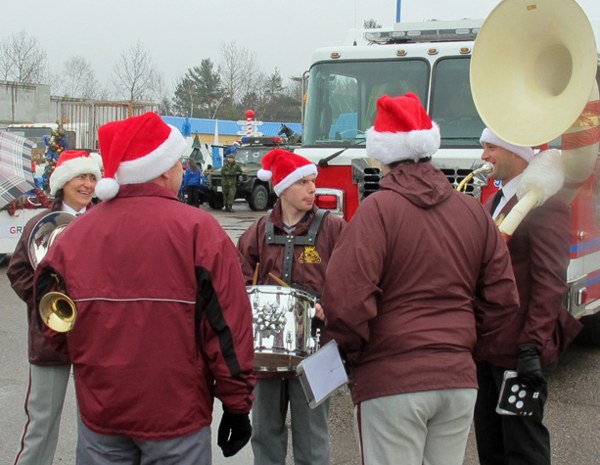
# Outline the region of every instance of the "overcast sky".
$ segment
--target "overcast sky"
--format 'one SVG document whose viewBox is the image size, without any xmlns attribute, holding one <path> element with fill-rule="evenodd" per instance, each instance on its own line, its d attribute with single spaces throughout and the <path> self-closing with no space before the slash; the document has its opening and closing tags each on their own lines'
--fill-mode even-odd
<svg viewBox="0 0 600 465">
<path fill-rule="evenodd" d="M 363 20 L 372 18 L 385 27 L 392 27 L 396 17 L 396 0 L 227 0 L 5 0 L 2 10 L 2 25 L 0 37 L 23 30 L 38 38 L 56 72 L 65 60 L 75 55 L 81 55 L 91 62 L 101 82 L 111 74 L 114 63 L 124 49 L 140 39 L 153 58 L 155 68 L 162 73 L 169 87 L 191 67 L 199 64 L 204 57 L 218 62 L 220 46 L 233 40 L 255 54 L 263 71 L 270 75 L 277 66 L 284 78 L 300 74 L 308 68 L 312 53 L 317 47 L 342 44 L 353 27 L 362 27 Z M 499 0 L 402 0 L 401 19 L 408 22 L 435 19 L 485 18 Z M 577 0 L 589 18 L 600 18 L 600 0 Z"/>
</svg>

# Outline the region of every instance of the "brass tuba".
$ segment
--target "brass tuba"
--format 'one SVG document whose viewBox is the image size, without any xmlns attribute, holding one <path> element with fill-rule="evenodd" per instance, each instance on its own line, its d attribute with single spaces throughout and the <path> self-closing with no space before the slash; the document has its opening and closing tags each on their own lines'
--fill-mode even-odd
<svg viewBox="0 0 600 465">
<path fill-rule="evenodd" d="M 64 212 L 50 212 L 39 220 L 33 228 L 28 240 L 28 254 L 31 265 L 35 270 L 56 239 L 75 218 L 72 214 Z M 59 290 L 51 292 L 44 295 L 40 301 L 39 312 L 41 318 L 44 323 L 56 332 L 67 332 L 73 329 L 77 313 L 75 304 L 71 298 L 60 290 L 64 285 L 55 274 Z"/>
<path fill-rule="evenodd" d="M 539 146 L 550 142 L 563 134 L 581 131 L 584 108 L 597 108 L 598 91 L 595 79 L 597 68 L 597 52 L 593 29 L 585 13 L 574 0 L 539 0 L 535 2 L 524 2 L 520 0 L 504 0 L 498 4 L 486 19 L 475 41 L 470 70 L 470 79 L 474 103 L 484 123 L 502 139 L 519 146 Z M 580 183 L 590 175 L 598 152 L 598 140 L 590 142 L 585 149 L 580 145 L 576 154 L 564 150 L 559 161 L 564 165 L 565 185 Z M 500 228 L 505 237 L 510 237 L 526 212 L 545 201 L 540 194 L 541 189 L 532 189 L 519 197 L 520 206 L 512 209 L 521 217 L 515 221 L 509 213 Z M 584 116 L 585 121 L 590 122 L 589 116 Z"/>
</svg>

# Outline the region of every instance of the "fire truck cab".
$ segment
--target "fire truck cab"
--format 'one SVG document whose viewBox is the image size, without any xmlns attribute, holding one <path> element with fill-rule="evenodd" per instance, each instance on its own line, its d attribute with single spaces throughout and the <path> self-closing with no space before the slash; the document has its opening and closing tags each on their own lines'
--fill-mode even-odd
<svg viewBox="0 0 600 465">
<path fill-rule="evenodd" d="M 474 42 L 483 20 L 462 20 L 450 22 L 441 21 L 399 24 L 392 30 L 377 29 L 365 31 L 363 44 L 318 49 L 314 54 L 307 81 L 302 147 L 295 151 L 316 163 L 319 167 L 317 203 L 321 208 L 328 208 L 350 220 L 362 200 L 378 188 L 379 165 L 365 155 L 365 131 L 373 125 L 377 99 L 384 94 L 394 96 L 412 92 L 417 95 L 441 131 L 441 149 L 433 156 L 433 163 L 446 174 L 449 182 L 456 185 L 482 163 L 479 139 L 484 126 L 473 101 L 470 84 L 470 63 Z M 597 166 L 572 203 L 572 227 L 571 264 L 568 271 L 570 290 L 566 305 L 576 317 L 584 317 L 595 344 L 600 344 L 600 296 L 600 165 Z M 474 177 L 468 184 L 467 193 L 484 201 L 497 190 L 497 186 L 483 174 Z M 560 138 L 552 144 L 560 146 Z M 600 72 L 595 79 L 600 82 Z"/>
</svg>

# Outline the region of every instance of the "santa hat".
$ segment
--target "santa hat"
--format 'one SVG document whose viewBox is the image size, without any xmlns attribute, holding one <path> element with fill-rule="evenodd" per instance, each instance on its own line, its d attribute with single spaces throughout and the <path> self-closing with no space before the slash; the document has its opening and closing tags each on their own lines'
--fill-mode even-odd
<svg viewBox="0 0 600 465">
<path fill-rule="evenodd" d="M 278 196 L 286 189 L 299 180 L 310 175 L 317 175 L 317 168 L 315 164 L 303 157 L 288 151 L 281 149 L 274 149 L 263 156 L 262 161 L 262 168 L 257 173 L 258 178 L 264 181 L 268 181 L 272 179 L 273 189 Z"/>
<path fill-rule="evenodd" d="M 503 148 L 508 151 L 517 155 L 529 163 L 533 158 L 534 154 L 534 150 L 530 147 L 524 146 L 518 146 L 505 141 L 492 132 L 489 128 L 485 128 L 482 133 L 480 140 L 480 144 L 483 146 L 484 143 L 488 143 Z"/>
<path fill-rule="evenodd" d="M 366 131 L 366 151 L 368 156 L 385 164 L 407 160 L 416 160 L 429 157 L 435 153 L 440 147 L 440 133 L 438 125 L 430 119 L 417 96 L 411 92 L 398 97 L 381 96 L 377 102 L 377 112 L 374 125 Z"/>
<path fill-rule="evenodd" d="M 50 194 L 54 195 L 68 182 L 79 175 L 86 174 L 92 174 L 99 180 L 102 175 L 102 158 L 96 153 L 91 153 L 81 150 L 64 150 L 61 154 L 51 175 L 49 180 Z"/>
<path fill-rule="evenodd" d="M 98 131 L 100 150 L 104 163 L 104 178 L 99 181 L 96 187 L 96 195 L 103 200 L 110 200 L 117 195 L 120 185 L 144 183 L 156 178 L 170 169 L 181 157 L 187 145 L 184 138 L 178 129 L 165 123 L 156 113 L 149 112 L 142 115 L 131 117 L 125 120 L 112 122 L 101 126 Z"/>
</svg>

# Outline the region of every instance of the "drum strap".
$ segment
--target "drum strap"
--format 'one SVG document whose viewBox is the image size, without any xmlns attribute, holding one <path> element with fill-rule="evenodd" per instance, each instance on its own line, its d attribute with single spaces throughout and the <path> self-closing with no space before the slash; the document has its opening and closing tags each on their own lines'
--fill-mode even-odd
<svg viewBox="0 0 600 465">
<path fill-rule="evenodd" d="M 286 235 L 279 235 L 275 234 L 273 223 L 269 220 L 272 209 L 268 213 L 265 227 L 266 237 L 266 243 L 270 245 L 285 245 L 283 269 L 284 274 L 282 280 L 291 285 L 292 281 L 293 262 L 294 250 L 295 245 L 314 245 L 323 220 L 330 211 L 318 209 L 316 213 L 307 234 L 302 236 Z"/>
</svg>

